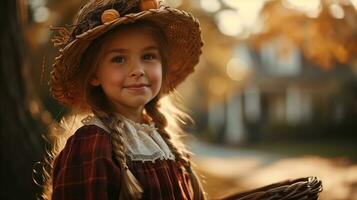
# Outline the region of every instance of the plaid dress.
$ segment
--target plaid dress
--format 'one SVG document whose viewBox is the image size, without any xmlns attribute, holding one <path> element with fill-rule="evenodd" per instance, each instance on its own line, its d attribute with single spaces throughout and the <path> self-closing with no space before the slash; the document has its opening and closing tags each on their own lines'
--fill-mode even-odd
<svg viewBox="0 0 357 200">
<path fill-rule="evenodd" d="M 85 125 L 76 131 L 76 133 L 68 139 L 65 147 L 55 160 L 54 164 L 53 179 L 53 189 L 52 200 L 109 200 L 113 199 L 118 200 L 120 191 L 120 171 L 113 154 L 109 135 L 102 129 L 94 125 Z M 142 199 L 169 200 L 191 200 L 193 195 L 189 176 L 186 171 L 171 160 L 159 160 L 152 162 L 130 161 L 128 158 L 128 167 L 144 189 Z"/>
</svg>

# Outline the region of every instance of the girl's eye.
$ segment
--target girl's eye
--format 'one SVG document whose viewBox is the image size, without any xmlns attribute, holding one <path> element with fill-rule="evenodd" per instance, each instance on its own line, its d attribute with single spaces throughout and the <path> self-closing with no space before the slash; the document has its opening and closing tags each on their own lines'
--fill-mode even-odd
<svg viewBox="0 0 357 200">
<path fill-rule="evenodd" d="M 154 54 L 145 54 L 143 57 L 144 60 L 153 60 L 157 58 L 158 57 Z"/>
<path fill-rule="evenodd" d="M 116 56 L 112 58 L 111 61 L 111 62 L 118 63 L 124 63 L 125 60 L 123 56 Z"/>
</svg>

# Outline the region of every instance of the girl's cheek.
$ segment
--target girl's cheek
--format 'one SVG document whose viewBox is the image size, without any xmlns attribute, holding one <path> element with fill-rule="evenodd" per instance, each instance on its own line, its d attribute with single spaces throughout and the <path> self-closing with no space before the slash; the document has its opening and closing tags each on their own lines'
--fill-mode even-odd
<svg viewBox="0 0 357 200">
<path fill-rule="evenodd" d="M 119 68 L 112 67 L 108 67 L 104 72 L 103 70 L 102 77 L 103 81 L 104 81 L 111 84 L 117 84 L 121 83 L 124 78 L 124 73 L 123 71 L 118 69 Z"/>
<path fill-rule="evenodd" d="M 110 71 L 111 76 L 112 76 L 118 79 L 123 79 L 127 73 L 127 71 L 125 67 L 123 67 L 113 66 L 111 69 L 111 73 Z"/>
<path fill-rule="evenodd" d="M 155 71 L 156 76 L 162 78 L 162 67 L 161 66 L 156 68 L 155 67 L 154 73 Z"/>
<path fill-rule="evenodd" d="M 124 76 L 123 72 L 116 72 L 118 73 L 113 73 L 113 80 L 114 80 L 116 84 L 122 84 L 125 80 L 125 74 Z"/>
<path fill-rule="evenodd" d="M 157 69 L 153 71 L 152 72 L 152 76 L 151 74 L 152 80 L 153 81 L 158 83 L 161 82 L 162 78 L 162 71 L 161 69 Z"/>
</svg>

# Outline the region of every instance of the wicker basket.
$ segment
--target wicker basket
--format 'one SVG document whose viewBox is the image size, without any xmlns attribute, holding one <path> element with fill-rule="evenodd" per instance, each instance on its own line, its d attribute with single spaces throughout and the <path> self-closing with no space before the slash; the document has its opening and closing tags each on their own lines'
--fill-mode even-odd
<svg viewBox="0 0 357 200">
<path fill-rule="evenodd" d="M 273 184 L 252 190 L 227 196 L 228 197 L 220 198 L 223 200 L 318 200 L 319 194 L 322 190 L 322 183 L 318 178 L 314 177 L 305 177 L 307 178 L 302 178 L 291 180 L 284 181 Z"/>
</svg>

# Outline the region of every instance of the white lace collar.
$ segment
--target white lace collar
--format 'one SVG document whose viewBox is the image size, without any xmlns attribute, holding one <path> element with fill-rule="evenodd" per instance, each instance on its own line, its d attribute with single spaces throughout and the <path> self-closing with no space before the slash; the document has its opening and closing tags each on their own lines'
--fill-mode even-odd
<svg viewBox="0 0 357 200">
<path fill-rule="evenodd" d="M 150 161 L 154 162 L 158 159 L 166 159 L 175 160 L 175 158 L 168 146 L 162 138 L 153 122 L 150 125 L 146 124 L 137 123 L 133 121 L 122 116 L 119 116 L 124 123 L 125 133 L 124 138 L 123 136 L 124 141 L 125 153 L 130 157 L 132 161 L 143 161 L 141 162 Z M 86 125 L 95 125 L 109 132 L 108 128 L 95 116 L 88 116 L 82 120 L 82 123 Z"/>
</svg>

